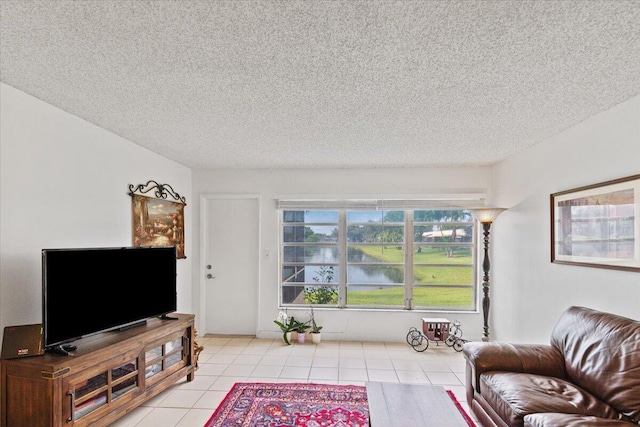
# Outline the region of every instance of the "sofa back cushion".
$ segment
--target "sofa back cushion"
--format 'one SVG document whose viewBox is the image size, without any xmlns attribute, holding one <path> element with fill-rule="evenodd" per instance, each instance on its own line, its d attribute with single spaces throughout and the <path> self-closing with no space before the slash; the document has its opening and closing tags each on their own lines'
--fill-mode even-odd
<svg viewBox="0 0 640 427">
<path fill-rule="evenodd" d="M 575 384 L 581 387 L 615 408 L 622 414 L 637 424 L 640 420 L 640 322 L 625 317 L 576 306 L 567 309 L 563 314 L 552 331 L 551 345 L 557 348 L 564 355 L 567 377 Z"/>
</svg>

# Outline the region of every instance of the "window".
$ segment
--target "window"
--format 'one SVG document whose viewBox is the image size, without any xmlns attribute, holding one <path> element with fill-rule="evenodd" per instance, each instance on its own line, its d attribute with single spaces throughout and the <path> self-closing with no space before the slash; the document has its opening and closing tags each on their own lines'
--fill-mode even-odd
<svg viewBox="0 0 640 427">
<path fill-rule="evenodd" d="M 415 210 L 374 208 L 368 206 L 363 209 L 281 209 L 280 297 L 282 306 L 301 306 L 318 305 L 345 308 L 363 308 L 445 310 L 476 310 L 476 291 L 475 222 L 470 212 L 463 209 L 448 210 L 436 209 Z"/>
<path fill-rule="evenodd" d="M 414 212 L 413 224 L 414 236 L 412 259 L 413 273 L 413 294 L 412 307 L 435 309 L 441 308 L 475 309 L 475 275 L 476 267 L 474 253 L 475 222 L 470 212 L 463 210 L 421 210 Z"/>
<path fill-rule="evenodd" d="M 339 213 L 335 211 L 283 211 L 282 244 L 281 262 L 282 266 L 282 303 L 298 305 L 321 304 L 338 305 L 340 263 L 339 258 Z"/>
<path fill-rule="evenodd" d="M 405 297 L 405 227 L 403 211 L 346 211 L 347 276 L 346 281 L 347 296 L 346 301 L 346 306 L 355 306 L 380 307 L 387 306 L 403 308 Z"/>
</svg>

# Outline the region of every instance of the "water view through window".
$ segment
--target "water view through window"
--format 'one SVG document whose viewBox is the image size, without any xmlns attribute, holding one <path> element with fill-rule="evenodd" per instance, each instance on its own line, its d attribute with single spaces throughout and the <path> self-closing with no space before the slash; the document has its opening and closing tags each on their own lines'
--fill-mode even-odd
<svg viewBox="0 0 640 427">
<path fill-rule="evenodd" d="M 473 310 L 475 306 L 475 291 L 474 222 L 469 212 L 464 210 L 388 210 L 283 210 L 281 220 L 281 305 L 319 305 L 351 308 L 445 309 Z"/>
</svg>

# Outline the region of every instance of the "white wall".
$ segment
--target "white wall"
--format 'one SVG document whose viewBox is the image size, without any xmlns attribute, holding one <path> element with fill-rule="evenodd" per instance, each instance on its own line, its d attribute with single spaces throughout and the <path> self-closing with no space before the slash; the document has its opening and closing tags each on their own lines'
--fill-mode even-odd
<svg viewBox="0 0 640 427">
<path fill-rule="evenodd" d="M 261 194 L 260 249 L 278 253 L 277 220 L 273 197 L 332 195 L 371 197 L 422 195 L 437 191 L 487 190 L 492 196 L 492 204 L 511 208 L 500 216 L 491 229 L 491 334 L 494 339 L 528 342 L 548 342 L 550 331 L 561 312 L 570 305 L 583 305 L 640 319 L 640 273 L 550 264 L 549 193 L 640 173 L 640 97 L 633 98 L 491 168 L 330 170 L 196 171 L 191 170 L 6 85 L 0 83 L 0 326 L 41 322 L 41 279 L 40 250 L 45 247 L 126 246 L 131 244 L 131 204 L 127 185 L 144 183 L 150 179 L 169 184 L 186 198 L 186 260 L 178 260 L 178 311 L 198 313 L 203 266 L 199 264 L 200 195 L 220 193 Z M 421 314 L 378 312 L 345 313 L 335 310 L 319 313 L 328 338 L 341 339 L 403 340 L 409 326 L 418 326 Z M 279 337 L 273 321 L 277 313 L 277 262 L 275 258 L 260 265 L 259 335 Z M 481 335 L 481 315 L 455 315 L 463 324 L 466 337 L 478 339 Z"/>
<path fill-rule="evenodd" d="M 6 326 L 41 322 L 41 249 L 62 247 L 131 246 L 132 238 L 131 198 L 128 194 L 128 184 L 143 184 L 152 179 L 171 186 L 188 200 L 185 210 L 185 239 L 187 259 L 178 260 L 178 311 L 191 312 L 191 261 L 192 247 L 191 170 L 7 85 L 0 83 L 0 219 L 0 333 Z"/>
<path fill-rule="evenodd" d="M 511 208 L 497 219 L 492 228 L 492 292 L 494 338 L 499 340 L 548 343 L 551 330 L 561 313 L 570 305 L 579 305 L 640 319 L 640 273 L 554 264 L 550 263 L 550 194 L 561 191 L 633 175 L 640 173 L 640 97 L 637 96 L 605 112 L 591 118 L 495 166 L 493 172 L 495 203 Z"/>
<path fill-rule="evenodd" d="M 404 195 L 429 193 L 432 189 L 457 190 L 480 187 L 489 191 L 491 204 L 509 208 L 491 227 L 491 303 L 490 332 L 493 340 L 548 343 L 550 333 L 562 311 L 572 305 L 581 305 L 638 319 L 640 315 L 640 273 L 552 264 L 550 260 L 550 214 L 549 197 L 551 193 L 640 173 L 640 97 L 636 97 L 591 118 L 489 169 L 414 169 L 243 171 L 194 171 L 194 196 L 219 193 L 260 194 L 262 200 L 260 225 L 261 253 L 267 250 L 277 254 L 277 216 L 272 202 L 275 197 L 337 195 L 382 197 L 400 192 Z M 410 326 L 419 326 L 419 313 L 368 312 L 346 313 L 334 310 L 319 314 L 329 339 L 401 340 Z M 277 259 L 261 261 L 260 274 L 261 299 L 259 306 L 258 335 L 278 336 L 272 322 L 277 310 Z M 481 335 L 481 315 L 450 315 L 461 320 L 467 338 L 478 339 Z M 194 278 L 205 276 L 198 261 L 194 258 Z M 199 298 L 200 286 L 194 281 L 194 301 Z"/>
<path fill-rule="evenodd" d="M 298 170 L 236 170 L 194 171 L 193 193 L 195 202 L 200 195 L 217 194 L 258 194 L 261 200 L 260 237 L 260 254 L 269 251 L 273 254 L 278 254 L 278 220 L 274 198 L 299 197 L 375 198 L 388 196 L 397 197 L 418 197 L 439 192 L 461 193 L 470 192 L 488 192 L 490 187 L 490 168 L 433 168 L 429 169 L 381 169 L 353 170 L 345 169 L 323 170 L 314 169 Z M 429 316 L 423 312 L 409 312 L 349 311 L 334 309 L 316 310 L 316 317 L 323 326 L 323 339 L 340 340 L 403 341 L 410 327 L 421 327 L 421 317 Z M 247 307 L 247 310 L 256 309 L 258 313 L 257 334 L 262 337 L 280 337 L 279 329 L 273 322 L 278 312 L 278 261 L 276 256 L 266 260 L 262 257 L 259 272 L 260 299 L 257 307 Z M 461 320 L 465 337 L 480 339 L 482 332 L 482 321 L 479 313 L 467 314 L 438 312 L 436 316 Z M 194 257 L 194 277 L 204 281 L 205 271 L 199 260 Z M 194 283 L 194 301 L 199 301 L 202 284 Z M 305 319 L 308 315 L 308 308 L 298 314 L 290 308 L 289 313 Z M 194 302 L 197 318 L 204 319 L 204 313 L 198 313 L 198 304 Z M 202 208 L 194 205 L 194 213 Z M 204 325 L 200 323 L 199 329 L 205 331 Z M 203 243 L 194 241 L 195 247 Z M 195 217 L 196 225 L 200 219 Z"/>
</svg>

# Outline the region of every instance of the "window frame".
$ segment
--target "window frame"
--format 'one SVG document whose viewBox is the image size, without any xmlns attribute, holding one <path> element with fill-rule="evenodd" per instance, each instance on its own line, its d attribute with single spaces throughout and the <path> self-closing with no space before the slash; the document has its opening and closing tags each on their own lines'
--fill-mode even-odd
<svg viewBox="0 0 640 427">
<path fill-rule="evenodd" d="M 415 207 L 406 208 L 390 207 L 378 210 L 391 211 L 403 211 L 404 219 L 402 224 L 404 228 L 403 239 L 404 263 L 399 265 L 405 270 L 403 283 L 386 285 L 390 287 L 398 286 L 404 289 L 404 302 L 398 305 L 349 305 L 347 295 L 349 285 L 347 281 L 349 265 L 360 265 L 348 261 L 349 242 L 347 241 L 349 225 L 354 223 L 347 223 L 347 213 L 356 210 L 373 211 L 369 206 L 365 209 L 355 209 L 348 207 L 326 207 L 310 206 L 306 209 L 301 207 L 282 207 L 278 209 L 279 243 L 278 276 L 278 300 L 280 308 L 306 308 L 310 306 L 316 307 L 355 310 L 426 311 L 478 312 L 479 294 L 478 225 L 467 207 L 449 207 L 443 208 L 429 207 L 425 208 Z M 452 246 L 455 242 L 442 242 L 436 243 L 416 242 L 414 238 L 414 212 L 426 210 L 455 210 L 466 211 L 469 217 L 469 221 L 428 221 L 429 224 L 443 223 L 471 227 L 472 232 L 471 241 L 458 244 L 469 248 L 471 253 L 471 264 L 460 264 L 460 267 L 472 268 L 472 275 L 470 284 L 436 285 L 415 283 L 414 274 L 414 253 L 419 246 Z M 337 304 L 284 303 L 283 290 L 286 286 L 283 280 L 283 271 L 287 265 L 302 266 L 319 266 L 332 265 L 338 269 L 334 281 L 330 284 L 337 286 Z M 337 243 L 284 242 L 284 226 L 294 225 L 311 226 L 337 225 L 334 223 L 306 222 L 284 223 L 284 211 L 333 211 L 338 213 L 338 236 Z M 469 306 L 418 306 L 413 303 L 415 288 L 439 287 L 446 286 L 450 288 L 466 288 L 471 290 L 471 302 Z M 312 246 L 337 247 L 338 254 L 336 263 L 286 262 L 283 255 L 286 246 Z M 457 264 L 444 264 L 440 267 L 451 267 L 458 268 Z M 300 282 L 299 286 L 312 286 L 312 283 Z M 383 266 L 398 263 L 379 263 Z M 396 221 L 393 226 L 401 224 Z M 421 224 L 427 221 L 416 221 Z M 429 264 L 419 264 L 424 267 Z M 374 243 L 366 244 L 375 246 Z"/>
</svg>

